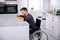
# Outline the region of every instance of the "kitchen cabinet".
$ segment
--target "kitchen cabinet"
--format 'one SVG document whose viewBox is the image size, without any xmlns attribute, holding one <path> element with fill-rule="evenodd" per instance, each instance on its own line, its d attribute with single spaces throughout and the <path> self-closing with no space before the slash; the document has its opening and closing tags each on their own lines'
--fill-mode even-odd
<svg viewBox="0 0 60 40">
<path fill-rule="evenodd" d="M 59 24 L 60 21 L 59 20 L 60 18 L 57 16 L 49 14 L 46 14 L 46 20 L 42 20 L 45 18 L 39 18 L 40 21 L 41 19 L 41 27 L 40 25 L 41 30 L 45 32 L 48 36 L 48 39 L 51 40 L 58 40 L 59 37 L 58 37 L 60 33 L 59 32 L 59 26 L 60 22 Z M 45 38 L 43 34 L 44 40 Z M 59 33 L 59 34 L 58 35 L 58 33 Z"/>
<path fill-rule="evenodd" d="M 0 2 L 5 2 L 5 0 L 0 0 Z"/>
<path fill-rule="evenodd" d="M 8 1 L 18 1 L 16 0 L 5 0 Z"/>
<path fill-rule="evenodd" d="M 59 40 L 57 39 L 52 35 L 54 34 L 50 34 L 52 33 L 48 30 L 43 29 L 42 31 L 44 31 L 47 35 L 48 36 L 48 40 L 55 40 Z M 42 39 L 43 39 L 47 40 L 47 39 L 45 39 L 46 37 L 47 36 L 43 34 Z M 43 38 L 43 37 L 44 37 L 45 38 Z"/>
<path fill-rule="evenodd" d="M 52 15 L 48 14 L 46 16 L 46 30 L 48 30 L 54 37 L 58 39 L 58 32 L 59 30 L 58 31 L 59 25 L 58 26 L 59 21 L 59 17 L 57 16 Z"/>
<path fill-rule="evenodd" d="M 0 26 L 0 39 L 5 40 L 29 40 L 29 29 L 28 28 L 30 27 L 26 26 Z M 1 37 L 2 37 L 2 38 L 1 39 Z"/>
<path fill-rule="evenodd" d="M 16 15 L 17 14 L 7 14 L 9 15 L 5 14 L 1 14 L 0 17 L 0 40 L 29 40 L 29 24 L 25 21 L 21 21 L 17 20 Z"/>
</svg>

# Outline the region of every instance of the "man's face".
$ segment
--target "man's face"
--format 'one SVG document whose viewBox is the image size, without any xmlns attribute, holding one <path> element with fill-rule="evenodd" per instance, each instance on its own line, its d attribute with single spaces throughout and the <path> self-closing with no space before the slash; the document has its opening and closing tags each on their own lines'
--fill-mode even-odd
<svg viewBox="0 0 60 40">
<path fill-rule="evenodd" d="M 22 10 L 21 12 L 23 13 L 21 14 L 25 16 L 27 12 L 26 10 Z"/>
</svg>

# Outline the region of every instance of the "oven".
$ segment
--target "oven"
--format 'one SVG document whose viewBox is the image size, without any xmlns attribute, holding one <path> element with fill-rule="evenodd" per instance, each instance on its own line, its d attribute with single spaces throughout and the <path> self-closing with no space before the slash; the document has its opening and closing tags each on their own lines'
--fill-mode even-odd
<svg viewBox="0 0 60 40">
<path fill-rule="evenodd" d="M 0 14 L 14 14 L 18 13 L 18 9 L 17 4 L 0 4 Z"/>
<path fill-rule="evenodd" d="M 6 7 L 6 13 L 9 14 L 16 14 L 18 11 L 17 4 L 7 4 Z"/>
<path fill-rule="evenodd" d="M 5 12 L 5 8 L 4 10 L 5 6 L 4 4 L 0 4 L 0 14 L 6 13 Z"/>
</svg>

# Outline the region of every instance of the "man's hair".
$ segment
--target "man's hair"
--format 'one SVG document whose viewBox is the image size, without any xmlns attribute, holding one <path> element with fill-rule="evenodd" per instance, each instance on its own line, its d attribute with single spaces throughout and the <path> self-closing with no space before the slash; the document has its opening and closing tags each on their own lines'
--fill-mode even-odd
<svg viewBox="0 0 60 40">
<path fill-rule="evenodd" d="M 28 8 L 24 7 L 20 9 L 20 11 L 25 10 L 27 11 L 27 9 Z"/>
</svg>

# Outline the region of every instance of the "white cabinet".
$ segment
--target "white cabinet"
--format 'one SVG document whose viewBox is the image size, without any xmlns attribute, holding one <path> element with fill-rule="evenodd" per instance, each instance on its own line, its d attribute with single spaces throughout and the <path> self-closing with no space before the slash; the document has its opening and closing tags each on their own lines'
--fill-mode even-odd
<svg viewBox="0 0 60 40">
<path fill-rule="evenodd" d="M 29 26 L 2 26 L 4 27 L 0 27 L 0 40 L 29 40 Z"/>
<path fill-rule="evenodd" d="M 12 14 L 14 15 L 10 14 L 6 15 L 8 14 L 1 14 L 0 17 L 0 40 L 29 40 L 29 24 L 27 22 L 23 21 L 18 21 L 16 18 L 16 14 Z M 9 16 L 9 17 L 8 18 L 8 16 Z"/>
<path fill-rule="evenodd" d="M 54 16 L 54 15 L 47 14 L 46 17 L 46 29 L 56 38 L 58 38 L 58 29 L 59 27 L 58 26 L 58 21 L 59 23 L 58 19 L 59 20 L 58 16 Z"/>
<path fill-rule="evenodd" d="M 0 2 L 5 2 L 5 0 L 0 0 Z"/>
</svg>

